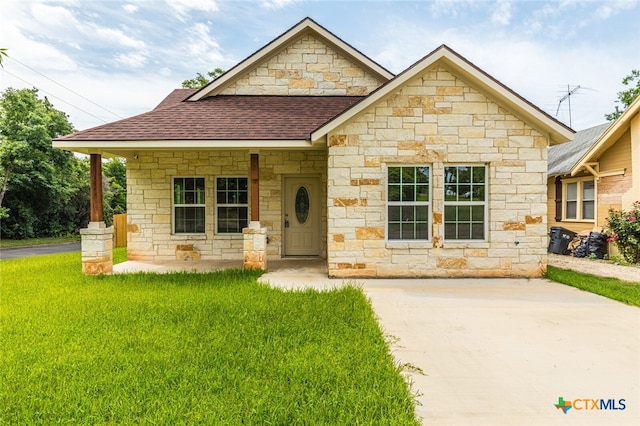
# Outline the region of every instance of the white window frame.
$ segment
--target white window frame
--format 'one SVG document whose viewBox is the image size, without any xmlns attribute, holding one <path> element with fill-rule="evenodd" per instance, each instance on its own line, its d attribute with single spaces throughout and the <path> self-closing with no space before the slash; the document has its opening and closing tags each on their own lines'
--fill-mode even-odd
<svg viewBox="0 0 640 426">
<path fill-rule="evenodd" d="M 586 177 L 567 179 L 562 179 L 562 221 L 573 222 L 584 222 L 595 223 L 597 216 L 597 180 L 593 177 L 590 176 Z M 567 217 L 568 187 L 568 186 L 576 183 L 576 218 L 571 218 Z M 584 201 L 593 201 L 593 218 L 584 218 L 583 211 L 583 205 Z M 584 200 L 584 183 L 586 182 L 593 183 L 593 192 L 594 190 L 593 200 Z"/>
<path fill-rule="evenodd" d="M 489 168 L 487 164 L 477 163 L 468 164 L 450 163 L 443 165 L 443 188 L 442 186 L 443 214 L 442 222 L 443 230 L 443 239 L 447 242 L 484 242 L 488 241 L 489 220 Z M 445 171 L 447 167 L 481 167 L 485 169 L 484 178 L 484 201 L 448 201 L 446 195 L 447 185 Z M 446 212 L 449 206 L 483 206 L 483 239 L 471 239 L 447 238 L 446 233 L 447 219 Z"/>
<path fill-rule="evenodd" d="M 433 164 L 388 164 L 385 171 L 386 193 L 386 219 L 385 223 L 386 231 L 386 241 L 392 243 L 397 243 L 426 242 L 431 241 L 432 231 L 432 221 L 433 213 L 432 209 L 433 191 Z M 389 186 L 390 186 L 389 177 L 389 168 L 428 168 L 428 201 L 390 201 Z M 427 210 L 427 238 L 416 238 L 412 239 L 396 238 L 390 238 L 389 233 L 390 223 L 389 208 L 394 206 L 400 206 L 404 207 L 413 206 L 426 206 Z"/>
<path fill-rule="evenodd" d="M 242 228 L 237 232 L 224 232 L 219 230 L 219 207 L 237 207 L 246 209 L 247 221 L 247 227 L 250 220 L 249 216 L 250 212 L 250 181 L 248 176 L 244 175 L 223 175 L 215 177 L 214 199 L 215 201 L 215 233 L 218 235 L 242 235 Z M 245 179 L 247 184 L 247 203 L 218 203 L 218 179 Z"/>
<path fill-rule="evenodd" d="M 171 199 L 172 203 L 172 234 L 177 235 L 201 235 L 206 233 L 206 178 L 203 176 L 175 176 L 171 178 L 172 186 L 172 191 L 171 189 L 172 197 Z M 176 179 L 202 179 L 204 186 L 203 190 L 204 190 L 203 198 L 201 203 L 176 203 L 176 196 L 175 191 L 176 187 L 175 183 Z M 177 217 L 176 208 L 191 207 L 202 208 L 204 220 L 203 228 L 202 232 L 180 232 L 176 231 L 176 219 Z"/>
</svg>

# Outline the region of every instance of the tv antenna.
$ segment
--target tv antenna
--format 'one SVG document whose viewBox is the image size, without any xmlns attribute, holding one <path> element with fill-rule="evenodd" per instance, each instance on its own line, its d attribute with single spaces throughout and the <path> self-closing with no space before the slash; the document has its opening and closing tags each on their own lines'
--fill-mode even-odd
<svg viewBox="0 0 640 426">
<path fill-rule="evenodd" d="M 559 110 L 562 102 L 566 100 L 568 101 L 569 119 L 569 127 L 572 127 L 571 110 L 571 96 L 577 92 L 581 87 L 582 86 L 578 85 L 572 89 L 571 89 L 569 85 L 567 85 L 567 94 L 564 96 L 559 100 L 557 109 L 556 113 L 556 117 L 558 116 Z"/>
</svg>

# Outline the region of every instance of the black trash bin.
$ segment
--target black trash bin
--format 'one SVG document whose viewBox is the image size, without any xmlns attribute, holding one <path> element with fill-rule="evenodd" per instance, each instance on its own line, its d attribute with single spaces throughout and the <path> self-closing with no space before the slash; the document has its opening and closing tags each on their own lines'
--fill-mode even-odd
<svg viewBox="0 0 640 426">
<path fill-rule="evenodd" d="M 551 227 L 549 235 L 550 236 L 550 240 L 548 248 L 548 252 L 559 254 L 569 254 L 568 247 L 569 243 L 573 240 L 576 235 L 576 233 L 568 229 L 561 227 Z"/>
<path fill-rule="evenodd" d="M 603 234 L 595 231 L 590 233 L 587 243 L 588 247 L 588 255 L 595 255 L 595 257 L 599 259 L 603 259 L 607 253 L 607 237 Z"/>
</svg>

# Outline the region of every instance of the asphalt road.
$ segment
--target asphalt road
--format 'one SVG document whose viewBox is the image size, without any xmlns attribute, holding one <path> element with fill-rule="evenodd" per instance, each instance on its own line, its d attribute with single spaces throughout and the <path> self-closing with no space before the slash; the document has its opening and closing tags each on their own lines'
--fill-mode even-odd
<svg viewBox="0 0 640 426">
<path fill-rule="evenodd" d="M 12 248 L 0 249 L 0 259 L 10 259 L 34 256 L 67 252 L 80 251 L 81 249 L 81 242 L 75 243 L 56 244 L 46 245 L 42 245 L 27 247 Z"/>
</svg>

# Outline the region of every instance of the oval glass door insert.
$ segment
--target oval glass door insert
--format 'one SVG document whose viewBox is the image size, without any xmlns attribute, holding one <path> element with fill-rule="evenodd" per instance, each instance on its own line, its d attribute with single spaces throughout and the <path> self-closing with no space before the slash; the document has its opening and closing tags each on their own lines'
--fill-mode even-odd
<svg viewBox="0 0 640 426">
<path fill-rule="evenodd" d="M 299 223 L 303 224 L 307 221 L 309 214 L 310 203 L 309 199 L 309 195 L 307 189 L 302 185 L 298 190 L 296 194 L 295 201 L 295 209 L 296 217 Z"/>
</svg>

